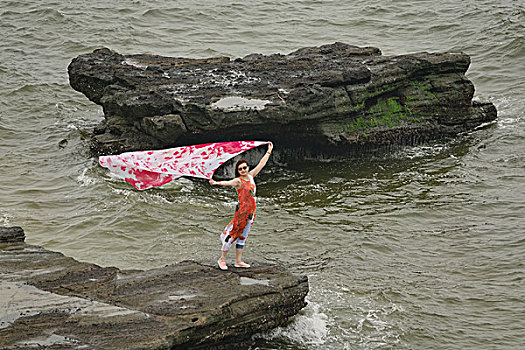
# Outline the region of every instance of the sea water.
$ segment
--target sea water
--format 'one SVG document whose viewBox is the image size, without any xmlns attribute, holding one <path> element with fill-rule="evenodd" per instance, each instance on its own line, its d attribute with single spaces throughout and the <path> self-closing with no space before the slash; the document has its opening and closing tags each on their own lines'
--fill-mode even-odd
<svg viewBox="0 0 525 350">
<path fill-rule="evenodd" d="M 349 159 L 345 162 L 306 162 L 265 168 L 258 178 L 258 216 L 245 250 L 246 262 L 263 261 L 283 264 L 294 272 L 310 277 L 309 305 L 286 326 L 254 338 L 251 349 L 517 349 L 525 344 L 524 266 L 525 256 L 525 170 L 524 2 L 520 1 L 288 1 L 128 1 L 0 1 L 0 225 L 24 227 L 28 241 L 82 260 L 122 268 L 153 268 L 192 258 L 214 264 L 219 254 L 219 234 L 235 210 L 235 191 L 210 186 L 204 181 L 181 179 L 160 189 L 138 192 L 126 183 L 111 176 L 87 153 L 91 131 L 103 118 L 102 109 L 68 86 L 67 67 L 72 58 L 104 46 L 124 54 L 144 53 L 197 58 L 226 55 L 235 58 L 254 53 L 288 53 L 299 48 L 339 41 L 354 45 L 379 47 L 385 55 L 419 52 L 466 52 L 473 59 L 467 75 L 476 86 L 475 99 L 494 102 L 499 111 L 498 121 L 444 142 L 436 142 L 385 154 Z"/>
</svg>

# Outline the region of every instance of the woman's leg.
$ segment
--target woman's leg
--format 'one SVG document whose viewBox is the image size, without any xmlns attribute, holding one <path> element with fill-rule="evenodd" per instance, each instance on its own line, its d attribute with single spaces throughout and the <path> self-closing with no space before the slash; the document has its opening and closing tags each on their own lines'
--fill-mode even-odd
<svg viewBox="0 0 525 350">
<path fill-rule="evenodd" d="M 253 219 L 251 219 L 247 224 L 242 234 L 238 237 L 236 247 L 236 257 L 234 266 L 237 267 L 242 267 L 246 268 L 250 267 L 250 265 L 243 262 L 242 260 L 242 256 L 245 242 L 251 229 L 251 227 L 253 223 Z"/>
<path fill-rule="evenodd" d="M 227 270 L 228 268 L 226 262 L 226 257 L 229 250 L 232 244 L 231 239 L 227 242 L 226 243 L 226 238 L 231 230 L 233 226 L 232 224 L 229 224 L 225 229 L 221 235 L 221 241 L 222 245 L 221 250 L 221 256 L 218 261 L 219 268 L 222 270 Z"/>
<path fill-rule="evenodd" d="M 242 267 L 246 268 L 250 267 L 250 265 L 243 262 L 242 259 L 243 248 L 237 248 L 236 251 L 236 258 L 234 266 L 237 267 Z"/>
</svg>

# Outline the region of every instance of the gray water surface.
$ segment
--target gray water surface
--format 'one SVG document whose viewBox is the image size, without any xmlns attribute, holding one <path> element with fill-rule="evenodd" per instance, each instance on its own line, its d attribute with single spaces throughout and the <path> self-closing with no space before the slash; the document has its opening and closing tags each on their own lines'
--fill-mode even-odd
<svg viewBox="0 0 525 350">
<path fill-rule="evenodd" d="M 192 1 L 12 1 L 0 1 L 0 225 L 24 227 L 28 241 L 85 261 L 123 268 L 153 268 L 187 259 L 216 262 L 220 247 L 218 235 L 235 210 L 235 191 L 210 186 L 204 181 L 181 179 L 163 188 L 139 192 L 126 183 L 113 178 L 87 154 L 90 131 L 103 117 L 101 109 L 68 85 L 67 66 L 75 56 L 105 46 L 124 54 L 144 53 L 197 58 L 224 55 L 235 58 L 254 53 L 288 53 L 301 47 L 336 42 L 379 47 L 385 55 L 425 51 L 467 52 L 473 59 L 467 75 L 476 85 L 476 99 L 494 101 L 500 114 L 497 122 L 448 141 L 408 148 L 396 152 L 339 162 L 311 162 L 268 168 L 258 177 L 258 216 L 245 251 L 246 262 L 265 261 L 280 263 L 310 278 L 309 305 L 287 326 L 255 338 L 251 349 L 518 349 L 525 343 L 524 263 L 525 259 L 524 214 L 525 142 L 524 99 L 525 10 L 523 1 L 288 1 L 208 1 L 197 4 Z"/>
</svg>

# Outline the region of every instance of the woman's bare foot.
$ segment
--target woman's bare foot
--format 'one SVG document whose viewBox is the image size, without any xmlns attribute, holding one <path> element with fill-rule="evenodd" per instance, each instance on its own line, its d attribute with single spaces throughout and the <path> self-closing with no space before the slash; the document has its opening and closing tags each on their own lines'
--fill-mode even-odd
<svg viewBox="0 0 525 350">
<path fill-rule="evenodd" d="M 239 268 L 250 268 L 250 265 L 246 263 L 242 262 L 237 263 L 237 261 L 234 265 L 234 267 Z"/>
<path fill-rule="evenodd" d="M 220 258 L 217 262 L 218 262 L 219 268 L 224 271 L 225 270 L 229 269 L 228 268 L 225 261 Z"/>
</svg>

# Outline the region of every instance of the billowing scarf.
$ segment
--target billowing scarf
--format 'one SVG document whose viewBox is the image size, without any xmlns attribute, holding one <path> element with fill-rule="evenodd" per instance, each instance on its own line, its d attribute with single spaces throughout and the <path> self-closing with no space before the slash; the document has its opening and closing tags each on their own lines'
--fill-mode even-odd
<svg viewBox="0 0 525 350">
<path fill-rule="evenodd" d="M 258 141 L 238 141 L 186 146 L 162 150 L 129 152 L 118 155 L 100 156 L 99 161 L 100 165 L 109 169 L 111 173 L 125 180 L 137 189 L 142 190 L 163 185 L 183 176 L 211 179 L 215 170 L 223 163 L 239 154 L 248 150 L 269 143 Z"/>
</svg>

